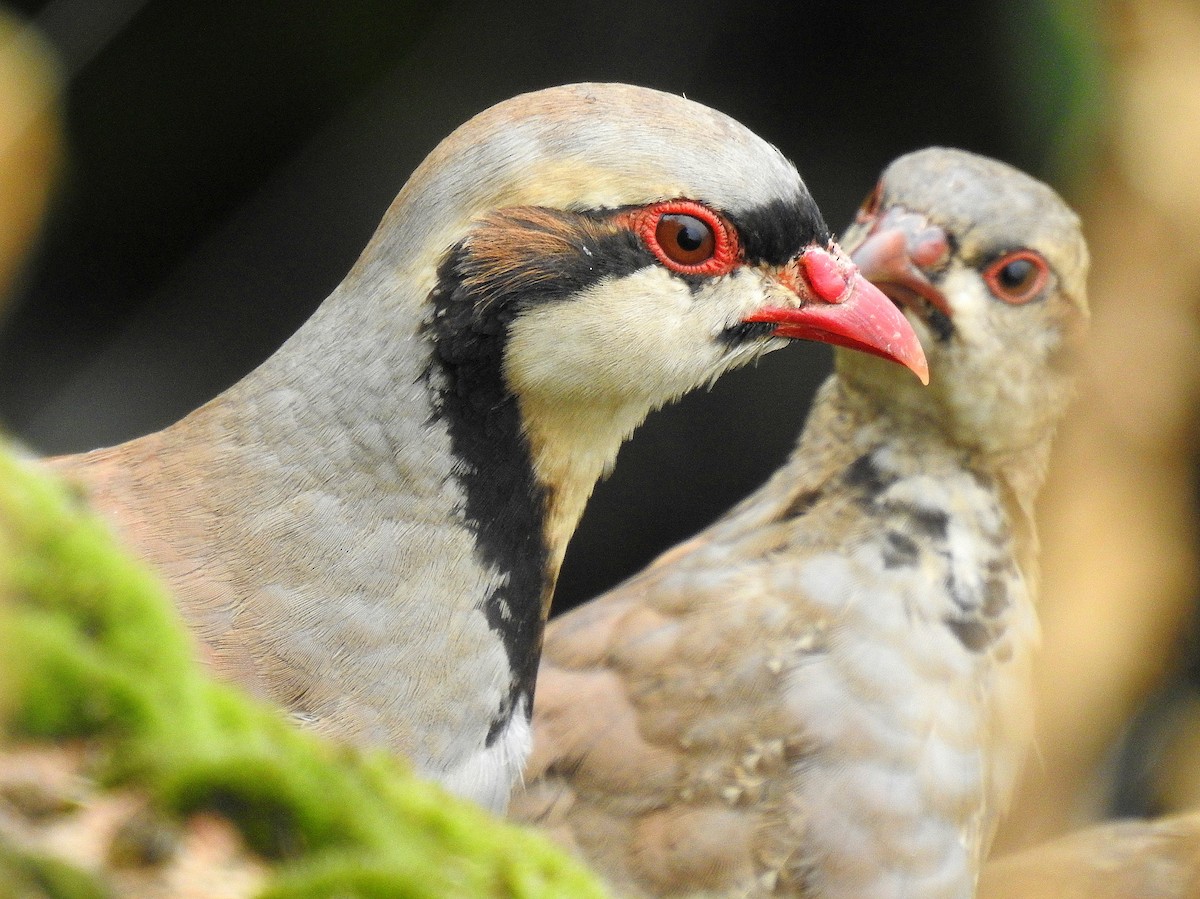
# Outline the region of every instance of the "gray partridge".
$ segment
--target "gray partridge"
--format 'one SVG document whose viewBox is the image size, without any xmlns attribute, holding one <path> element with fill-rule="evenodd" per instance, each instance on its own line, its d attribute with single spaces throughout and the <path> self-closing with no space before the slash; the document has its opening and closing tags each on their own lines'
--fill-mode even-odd
<svg viewBox="0 0 1200 899">
<path fill-rule="evenodd" d="M 573 85 L 524 95 L 485 111 L 452 134 L 416 169 L 347 278 L 283 347 L 238 384 L 171 427 L 117 447 L 57 460 L 54 466 L 82 484 L 119 533 L 167 579 L 213 670 L 286 708 L 297 721 L 354 744 L 386 747 L 410 756 L 419 771 L 492 808 L 502 807 L 528 751 L 530 699 L 546 610 L 566 545 L 596 480 L 611 467 L 619 445 L 652 409 L 797 336 L 855 344 L 924 370 L 920 347 L 907 324 L 836 248 L 800 176 L 778 151 L 729 118 L 685 99 L 627 85 Z"/>
<path fill-rule="evenodd" d="M 509 814 L 547 829 L 587 860 L 624 895 L 730 895 L 967 897 L 1027 747 L 1027 680 L 1035 637 L 1036 540 L 1032 510 L 1055 424 L 1070 396 L 1069 360 L 1085 324 L 1087 252 L 1076 217 L 1049 187 L 1003 164 L 961 151 L 932 149 L 904 156 L 889 167 L 844 239 L 859 267 L 905 311 L 925 346 L 932 378 L 926 390 L 870 356 L 840 351 L 790 460 L 764 486 L 699 535 L 670 551 L 625 584 L 550 623 L 538 680 L 533 752 Z"/>
</svg>

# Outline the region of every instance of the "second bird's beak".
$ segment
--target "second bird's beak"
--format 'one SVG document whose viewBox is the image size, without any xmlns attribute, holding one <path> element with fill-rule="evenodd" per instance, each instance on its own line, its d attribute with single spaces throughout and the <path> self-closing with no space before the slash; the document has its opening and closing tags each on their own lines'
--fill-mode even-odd
<svg viewBox="0 0 1200 899">
<path fill-rule="evenodd" d="M 946 297 L 929 279 L 925 269 L 941 267 L 947 260 L 951 251 L 948 237 L 942 228 L 933 224 L 923 215 L 909 211 L 901 206 L 895 206 L 882 213 L 860 213 L 848 248 L 852 258 L 862 274 L 889 296 L 899 306 L 913 309 L 919 314 L 923 313 L 921 300 L 931 309 L 951 318 L 954 314 Z"/>
<path fill-rule="evenodd" d="M 765 322 L 775 324 L 774 336 L 819 341 L 873 354 L 906 366 L 926 385 L 929 381 L 928 365 L 920 342 L 906 318 L 887 297 L 860 274 L 854 264 L 842 255 L 835 243 L 830 248 L 808 247 L 779 273 L 778 281 L 801 300 L 798 306 L 768 306 L 746 318 L 746 322 Z"/>
</svg>

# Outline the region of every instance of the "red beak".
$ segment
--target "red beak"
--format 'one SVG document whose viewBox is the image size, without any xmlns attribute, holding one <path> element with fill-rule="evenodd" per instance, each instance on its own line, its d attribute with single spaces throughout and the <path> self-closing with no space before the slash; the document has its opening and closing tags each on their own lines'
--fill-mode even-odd
<svg viewBox="0 0 1200 899">
<path fill-rule="evenodd" d="M 807 249 L 780 274 L 780 281 L 801 299 L 798 307 L 767 307 L 746 318 L 746 322 L 768 322 L 777 325 L 774 336 L 818 341 L 865 352 L 900 363 L 913 371 L 925 385 L 929 382 L 928 366 L 920 342 L 908 321 L 892 301 L 863 277 L 834 244 L 829 251 L 814 246 Z"/>
<path fill-rule="evenodd" d="M 912 301 L 920 298 L 945 315 L 952 317 L 953 313 L 947 299 L 931 282 L 924 272 L 925 268 L 938 266 L 948 259 L 950 252 L 949 240 L 943 229 L 930 223 L 924 216 L 896 206 L 881 215 L 860 216 L 859 224 L 870 229 L 857 245 L 850 247 L 852 259 L 865 277 L 878 286 L 898 305 L 912 308 L 918 315 L 922 315 L 921 303 Z"/>
</svg>

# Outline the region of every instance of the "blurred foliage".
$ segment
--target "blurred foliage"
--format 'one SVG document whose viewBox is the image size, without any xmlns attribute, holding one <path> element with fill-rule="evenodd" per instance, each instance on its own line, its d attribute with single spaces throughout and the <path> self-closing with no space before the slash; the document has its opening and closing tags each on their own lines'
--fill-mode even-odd
<svg viewBox="0 0 1200 899">
<path fill-rule="evenodd" d="M 1094 0 L 1018 0 L 993 6 L 1001 25 L 1004 64 L 1007 75 L 1005 92 L 1014 109 L 1014 125 L 1030 136 L 1030 144 L 1016 163 L 1053 182 L 1070 185 L 1094 157 L 1097 137 L 1103 130 L 1111 87 L 1108 77 L 1100 7 Z"/>
<path fill-rule="evenodd" d="M 0 8 L 0 226 L 0 314 L 25 271 L 31 247 L 42 229 L 44 213 L 52 190 L 57 184 L 62 157 L 60 94 L 63 87 L 57 57 L 38 32 Z"/>
<path fill-rule="evenodd" d="M 1061 428 L 1041 508 L 1043 591 L 1040 612 L 1045 639 L 1038 670 L 1038 746 L 997 844 L 1003 850 L 1025 847 L 1112 813 L 1116 796 L 1123 814 L 1156 813 L 1196 806 L 1200 797 L 1184 788 L 1197 766 L 1198 697 L 1184 676 L 1197 648 L 1194 634 L 1199 578 L 1196 449 L 1200 441 L 1200 186 L 1193 174 L 1200 163 L 1200 8 L 1191 0 L 1111 0 L 1095 7 L 1097 27 L 1090 40 L 1103 49 L 1103 110 L 1080 145 L 1069 180 L 1092 252 L 1091 301 L 1093 320 L 1076 407 Z"/>
</svg>

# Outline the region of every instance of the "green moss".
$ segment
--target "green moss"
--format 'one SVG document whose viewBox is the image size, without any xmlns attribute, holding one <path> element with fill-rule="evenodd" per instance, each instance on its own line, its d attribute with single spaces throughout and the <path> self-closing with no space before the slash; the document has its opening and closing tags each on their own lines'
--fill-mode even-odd
<svg viewBox="0 0 1200 899">
<path fill-rule="evenodd" d="M 594 879 L 540 837 L 499 822 L 478 809 L 410 776 L 400 762 L 380 754 L 365 756 L 325 743 L 288 725 L 276 712 L 253 702 L 230 687 L 210 681 L 194 662 L 190 643 L 166 594 L 151 576 L 116 548 L 107 532 L 70 491 L 29 464 L 0 451 L 0 642 L 6 687 L 5 727 L 14 737 L 43 740 L 87 736 L 107 750 L 101 776 L 112 784 L 135 782 L 148 791 L 162 811 L 179 814 L 211 808 L 233 819 L 255 851 L 280 862 L 266 896 L 602 896 Z"/>
</svg>

